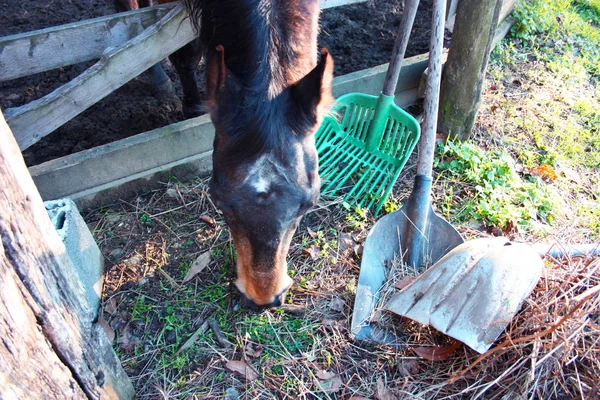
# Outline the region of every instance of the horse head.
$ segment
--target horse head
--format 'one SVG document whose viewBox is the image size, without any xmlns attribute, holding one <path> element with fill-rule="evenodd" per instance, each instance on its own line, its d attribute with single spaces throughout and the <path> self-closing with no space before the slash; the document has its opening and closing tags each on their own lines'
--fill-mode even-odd
<svg viewBox="0 0 600 400">
<path fill-rule="evenodd" d="M 322 50 L 320 61 L 303 77 L 270 95 L 267 90 L 249 88 L 227 69 L 222 45 L 209 54 L 207 65 L 207 87 L 209 107 L 215 130 L 212 177 L 210 191 L 213 201 L 222 211 L 230 229 L 237 255 L 237 279 L 235 283 L 241 294 L 247 307 L 258 308 L 277 306 L 283 303 L 285 294 L 293 282 L 287 272 L 287 255 L 292 238 L 302 216 L 315 205 L 319 197 L 320 183 L 314 134 L 332 101 L 331 86 L 333 75 L 333 61 L 326 50 Z"/>
</svg>

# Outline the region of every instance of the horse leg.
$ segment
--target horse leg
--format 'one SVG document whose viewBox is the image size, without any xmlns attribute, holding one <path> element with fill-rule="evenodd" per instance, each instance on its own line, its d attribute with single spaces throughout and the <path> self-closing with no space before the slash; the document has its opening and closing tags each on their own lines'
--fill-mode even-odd
<svg viewBox="0 0 600 400">
<path fill-rule="evenodd" d="M 201 100 L 196 80 L 196 70 L 201 58 L 201 46 L 199 38 L 194 40 L 169 56 L 171 62 L 175 68 L 179 76 L 181 82 L 183 93 L 183 113 L 185 118 L 191 118 L 196 117 L 202 114 Z"/>
<path fill-rule="evenodd" d="M 159 97 L 163 97 L 167 98 L 174 95 L 172 83 L 159 62 L 152 66 L 148 71 L 150 75 L 151 83 L 154 89 L 154 93 Z M 149 7 L 153 5 L 153 0 L 114 0 L 115 6 L 119 12 L 134 10 Z"/>
</svg>

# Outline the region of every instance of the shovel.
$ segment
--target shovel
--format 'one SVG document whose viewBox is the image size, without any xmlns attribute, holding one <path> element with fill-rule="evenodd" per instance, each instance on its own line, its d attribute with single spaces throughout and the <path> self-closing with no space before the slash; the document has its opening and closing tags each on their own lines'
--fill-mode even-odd
<svg viewBox="0 0 600 400">
<path fill-rule="evenodd" d="M 523 243 L 512 242 L 503 237 L 495 237 L 471 240 L 459 245 L 411 283 L 405 287 L 386 304 L 385 309 L 414 320 L 424 325 L 431 325 L 439 331 L 459 340 L 480 353 L 485 353 L 512 320 L 524 301 L 532 292 L 541 276 L 544 265 L 541 254 L 556 257 L 571 256 L 597 256 L 600 252 L 600 243 L 565 246 L 553 246 L 542 243 L 531 245 Z"/>
<path fill-rule="evenodd" d="M 396 340 L 389 333 L 380 330 L 368 321 L 371 316 L 379 298 L 379 291 L 386 279 L 386 260 L 393 260 L 396 255 L 401 255 L 409 266 L 419 269 L 425 264 L 433 264 L 455 247 L 464 242 L 463 238 L 449 223 L 434 212 L 431 205 L 432 166 L 434 153 L 440 83 L 445 11 L 446 5 L 445 0 L 435 0 L 434 5 L 432 23 L 433 28 L 430 49 L 429 70 L 424 108 L 424 118 L 417 171 L 412 193 L 401 209 L 383 217 L 374 225 L 366 239 L 363 253 L 351 326 L 351 334 L 355 339 L 372 340 L 382 343 L 392 343 Z"/>
<path fill-rule="evenodd" d="M 376 96 L 359 93 L 352 93 L 339 97 L 332 108 L 333 113 L 325 118 L 315 135 L 320 167 L 319 174 L 323 183 L 321 190 L 321 195 L 331 197 L 343 194 L 345 199 L 365 208 L 372 208 L 375 215 L 380 211 L 388 195 L 415 146 L 420 134 L 420 128 L 416 119 L 394 103 L 394 97 L 404 55 L 418 6 L 419 0 L 407 0 L 405 6 L 398 34 L 381 94 Z"/>
</svg>

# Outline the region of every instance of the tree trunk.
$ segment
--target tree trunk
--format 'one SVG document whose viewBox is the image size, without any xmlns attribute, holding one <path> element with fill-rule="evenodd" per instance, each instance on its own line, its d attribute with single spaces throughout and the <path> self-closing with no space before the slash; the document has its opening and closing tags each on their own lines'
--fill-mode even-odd
<svg viewBox="0 0 600 400">
<path fill-rule="evenodd" d="M 33 398 L 38 399 L 127 399 L 133 397 L 133 387 L 124 372 L 102 328 L 92 322 L 92 311 L 85 295 L 83 287 L 59 237 L 49 219 L 40 196 L 28 172 L 18 147 L 1 113 L 0 115 L 0 345 L 0 398 L 13 399 Z"/>
<path fill-rule="evenodd" d="M 502 0 L 460 0 L 458 4 L 455 25 L 447 61 L 444 69 L 440 99 L 440 105 L 438 130 L 465 141 L 470 137 L 481 98 L 482 88 L 490 52 L 495 33 L 502 4 Z"/>
</svg>

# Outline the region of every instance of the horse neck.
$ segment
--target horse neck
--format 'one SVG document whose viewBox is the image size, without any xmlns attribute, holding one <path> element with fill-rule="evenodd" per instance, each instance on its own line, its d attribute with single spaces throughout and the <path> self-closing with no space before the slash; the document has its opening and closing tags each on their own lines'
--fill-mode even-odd
<svg viewBox="0 0 600 400">
<path fill-rule="evenodd" d="M 202 22 L 213 26 L 208 26 L 210 33 L 209 46 L 224 45 L 226 64 L 232 74 L 238 78 L 242 86 L 253 91 L 266 93 L 268 98 L 274 98 L 286 88 L 303 77 L 317 64 L 317 44 L 319 0 L 216 0 L 210 0 L 216 8 L 210 11 L 213 18 Z"/>
</svg>

